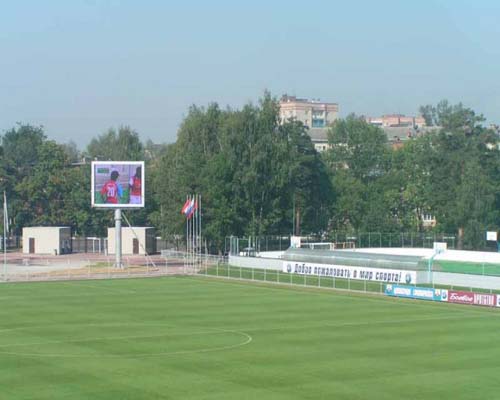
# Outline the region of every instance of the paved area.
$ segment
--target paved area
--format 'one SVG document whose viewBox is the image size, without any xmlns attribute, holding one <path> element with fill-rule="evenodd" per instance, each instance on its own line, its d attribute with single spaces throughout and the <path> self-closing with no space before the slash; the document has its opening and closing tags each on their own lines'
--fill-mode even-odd
<svg viewBox="0 0 500 400">
<path fill-rule="evenodd" d="M 66 271 L 82 272 L 88 270 L 92 272 L 99 272 L 111 270 L 115 270 L 114 266 L 115 260 L 114 255 L 108 256 L 92 253 L 79 253 L 55 256 L 53 255 L 40 255 L 24 254 L 20 252 L 8 252 L 4 261 L 3 254 L 0 260 L 0 275 L 15 276 L 15 275 L 34 276 L 39 276 L 45 274 L 62 274 Z M 138 270 L 159 267 L 165 267 L 165 259 L 159 255 L 147 256 L 135 256 L 123 256 L 122 260 L 125 266 Z"/>
</svg>

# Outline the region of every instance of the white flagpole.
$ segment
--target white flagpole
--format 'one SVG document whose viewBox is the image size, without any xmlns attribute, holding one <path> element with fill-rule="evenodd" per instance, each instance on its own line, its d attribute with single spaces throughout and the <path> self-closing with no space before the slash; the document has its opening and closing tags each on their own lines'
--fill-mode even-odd
<svg viewBox="0 0 500 400">
<path fill-rule="evenodd" d="M 201 228 L 202 218 L 201 201 L 201 195 L 199 195 L 199 243 L 200 253 L 202 253 L 202 239 Z"/>
<path fill-rule="evenodd" d="M 197 251 L 198 253 L 197 244 L 197 238 L 198 234 L 197 230 L 198 210 L 198 196 L 196 195 L 194 196 L 195 200 L 196 208 L 193 222 L 195 234 L 193 239 L 194 241 L 194 253 L 193 251 L 194 257 L 194 261 L 196 265 L 197 262 Z M 195 269 L 196 271 L 196 267 L 195 265 Z"/>
<path fill-rule="evenodd" d="M 3 210 L 3 248 L 4 252 L 3 269 L 3 274 L 5 282 L 7 280 L 6 273 L 6 269 L 7 247 L 7 230 L 8 220 L 7 207 L 6 192 L 4 190 L 4 196 L 3 201 L 4 199 Z"/>
<path fill-rule="evenodd" d="M 191 226 L 192 224 L 191 231 L 192 232 L 191 239 L 192 243 L 191 244 L 191 253 L 192 259 L 191 272 L 193 272 L 195 268 L 194 263 L 195 265 L 195 233 L 196 235 L 195 226 L 196 213 L 196 209 L 195 207 L 191 216 Z M 196 197 L 193 193 L 192 198 L 194 208 L 196 205 Z"/>
<path fill-rule="evenodd" d="M 189 228 L 189 244 L 188 263 L 188 267 L 191 268 L 192 262 L 192 258 L 191 254 L 192 250 L 192 228 L 191 217 L 188 213 L 188 219 L 187 217 Z M 189 197 L 190 201 L 192 200 L 192 196 L 190 194 Z"/>
<path fill-rule="evenodd" d="M 198 257 L 201 253 L 200 242 L 200 232 L 199 227 L 200 215 L 200 195 L 197 195 L 197 249 Z"/>
<path fill-rule="evenodd" d="M 190 232 L 190 250 L 189 254 L 190 260 L 190 272 L 192 271 L 193 267 L 193 239 L 194 235 L 193 228 L 194 210 L 191 210 L 191 212 L 189 216 Z M 191 193 L 190 198 L 193 206 L 194 208 L 194 197 Z"/>
<path fill-rule="evenodd" d="M 186 271 L 188 261 L 189 247 L 189 222 L 186 215 L 183 216 L 186 218 L 186 256 L 184 264 L 184 274 Z M 186 196 L 186 201 L 188 201 L 189 200 L 189 196 Z"/>
</svg>

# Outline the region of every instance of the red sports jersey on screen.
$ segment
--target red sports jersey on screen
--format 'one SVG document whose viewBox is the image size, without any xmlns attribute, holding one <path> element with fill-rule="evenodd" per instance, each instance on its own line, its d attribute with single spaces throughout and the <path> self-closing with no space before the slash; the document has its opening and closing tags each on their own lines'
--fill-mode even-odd
<svg viewBox="0 0 500 400">
<path fill-rule="evenodd" d="M 135 176 L 133 177 L 133 181 L 131 189 L 131 195 L 136 196 L 141 196 L 142 192 L 141 191 L 141 179 Z"/>
<path fill-rule="evenodd" d="M 118 202 L 118 187 L 115 181 L 108 181 L 103 187 L 100 191 L 101 195 L 106 196 L 106 202 L 109 203 L 117 204 Z"/>
</svg>

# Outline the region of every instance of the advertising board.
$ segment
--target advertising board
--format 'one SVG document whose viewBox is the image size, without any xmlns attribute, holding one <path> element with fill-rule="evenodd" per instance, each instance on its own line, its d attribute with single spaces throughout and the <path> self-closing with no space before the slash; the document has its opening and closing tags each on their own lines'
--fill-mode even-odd
<svg viewBox="0 0 500 400">
<path fill-rule="evenodd" d="M 492 294 L 478 293 L 474 293 L 474 300 L 473 304 L 476 305 L 487 306 L 492 307 L 496 306 L 497 301 L 496 300 L 497 295 Z"/>
<path fill-rule="evenodd" d="M 449 290 L 448 301 L 451 303 L 466 304 L 492 307 L 499 306 L 499 296 L 495 294 L 481 293 L 462 291 Z"/>
<path fill-rule="evenodd" d="M 371 281 L 393 283 L 408 283 L 406 284 L 416 283 L 416 272 L 414 271 L 377 268 L 362 267 L 322 264 L 300 263 L 289 261 L 283 261 L 283 272 L 294 274 L 338 278 Z"/>
<path fill-rule="evenodd" d="M 448 295 L 448 302 L 452 303 L 465 304 L 471 304 L 471 306 L 474 302 L 474 297 L 472 292 L 449 290 Z"/>
<path fill-rule="evenodd" d="M 409 286 L 401 285 L 397 285 L 387 284 L 385 290 L 385 294 L 390 296 L 424 300 L 439 301 L 446 301 L 447 295 L 447 290 L 422 287 Z"/>
<path fill-rule="evenodd" d="M 422 287 L 400 285 L 388 284 L 385 289 L 385 294 L 389 296 L 400 297 L 415 299 L 429 300 L 454 303 L 494 307 L 500 307 L 500 296 L 493 294 L 451 290 L 445 289 L 438 289 Z"/>
<path fill-rule="evenodd" d="M 145 204 L 144 193 L 145 195 L 144 178 L 144 161 L 108 161 L 104 162 L 96 161 L 91 164 L 92 172 L 91 177 L 92 207 L 101 208 L 142 208 Z"/>
</svg>

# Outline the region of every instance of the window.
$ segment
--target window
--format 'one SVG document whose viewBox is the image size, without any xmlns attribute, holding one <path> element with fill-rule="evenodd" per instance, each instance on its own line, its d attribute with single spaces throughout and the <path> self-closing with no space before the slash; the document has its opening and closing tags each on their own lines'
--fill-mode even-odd
<svg viewBox="0 0 500 400">
<path fill-rule="evenodd" d="M 325 120 L 323 119 L 313 118 L 312 121 L 312 127 L 325 127 Z"/>
</svg>

